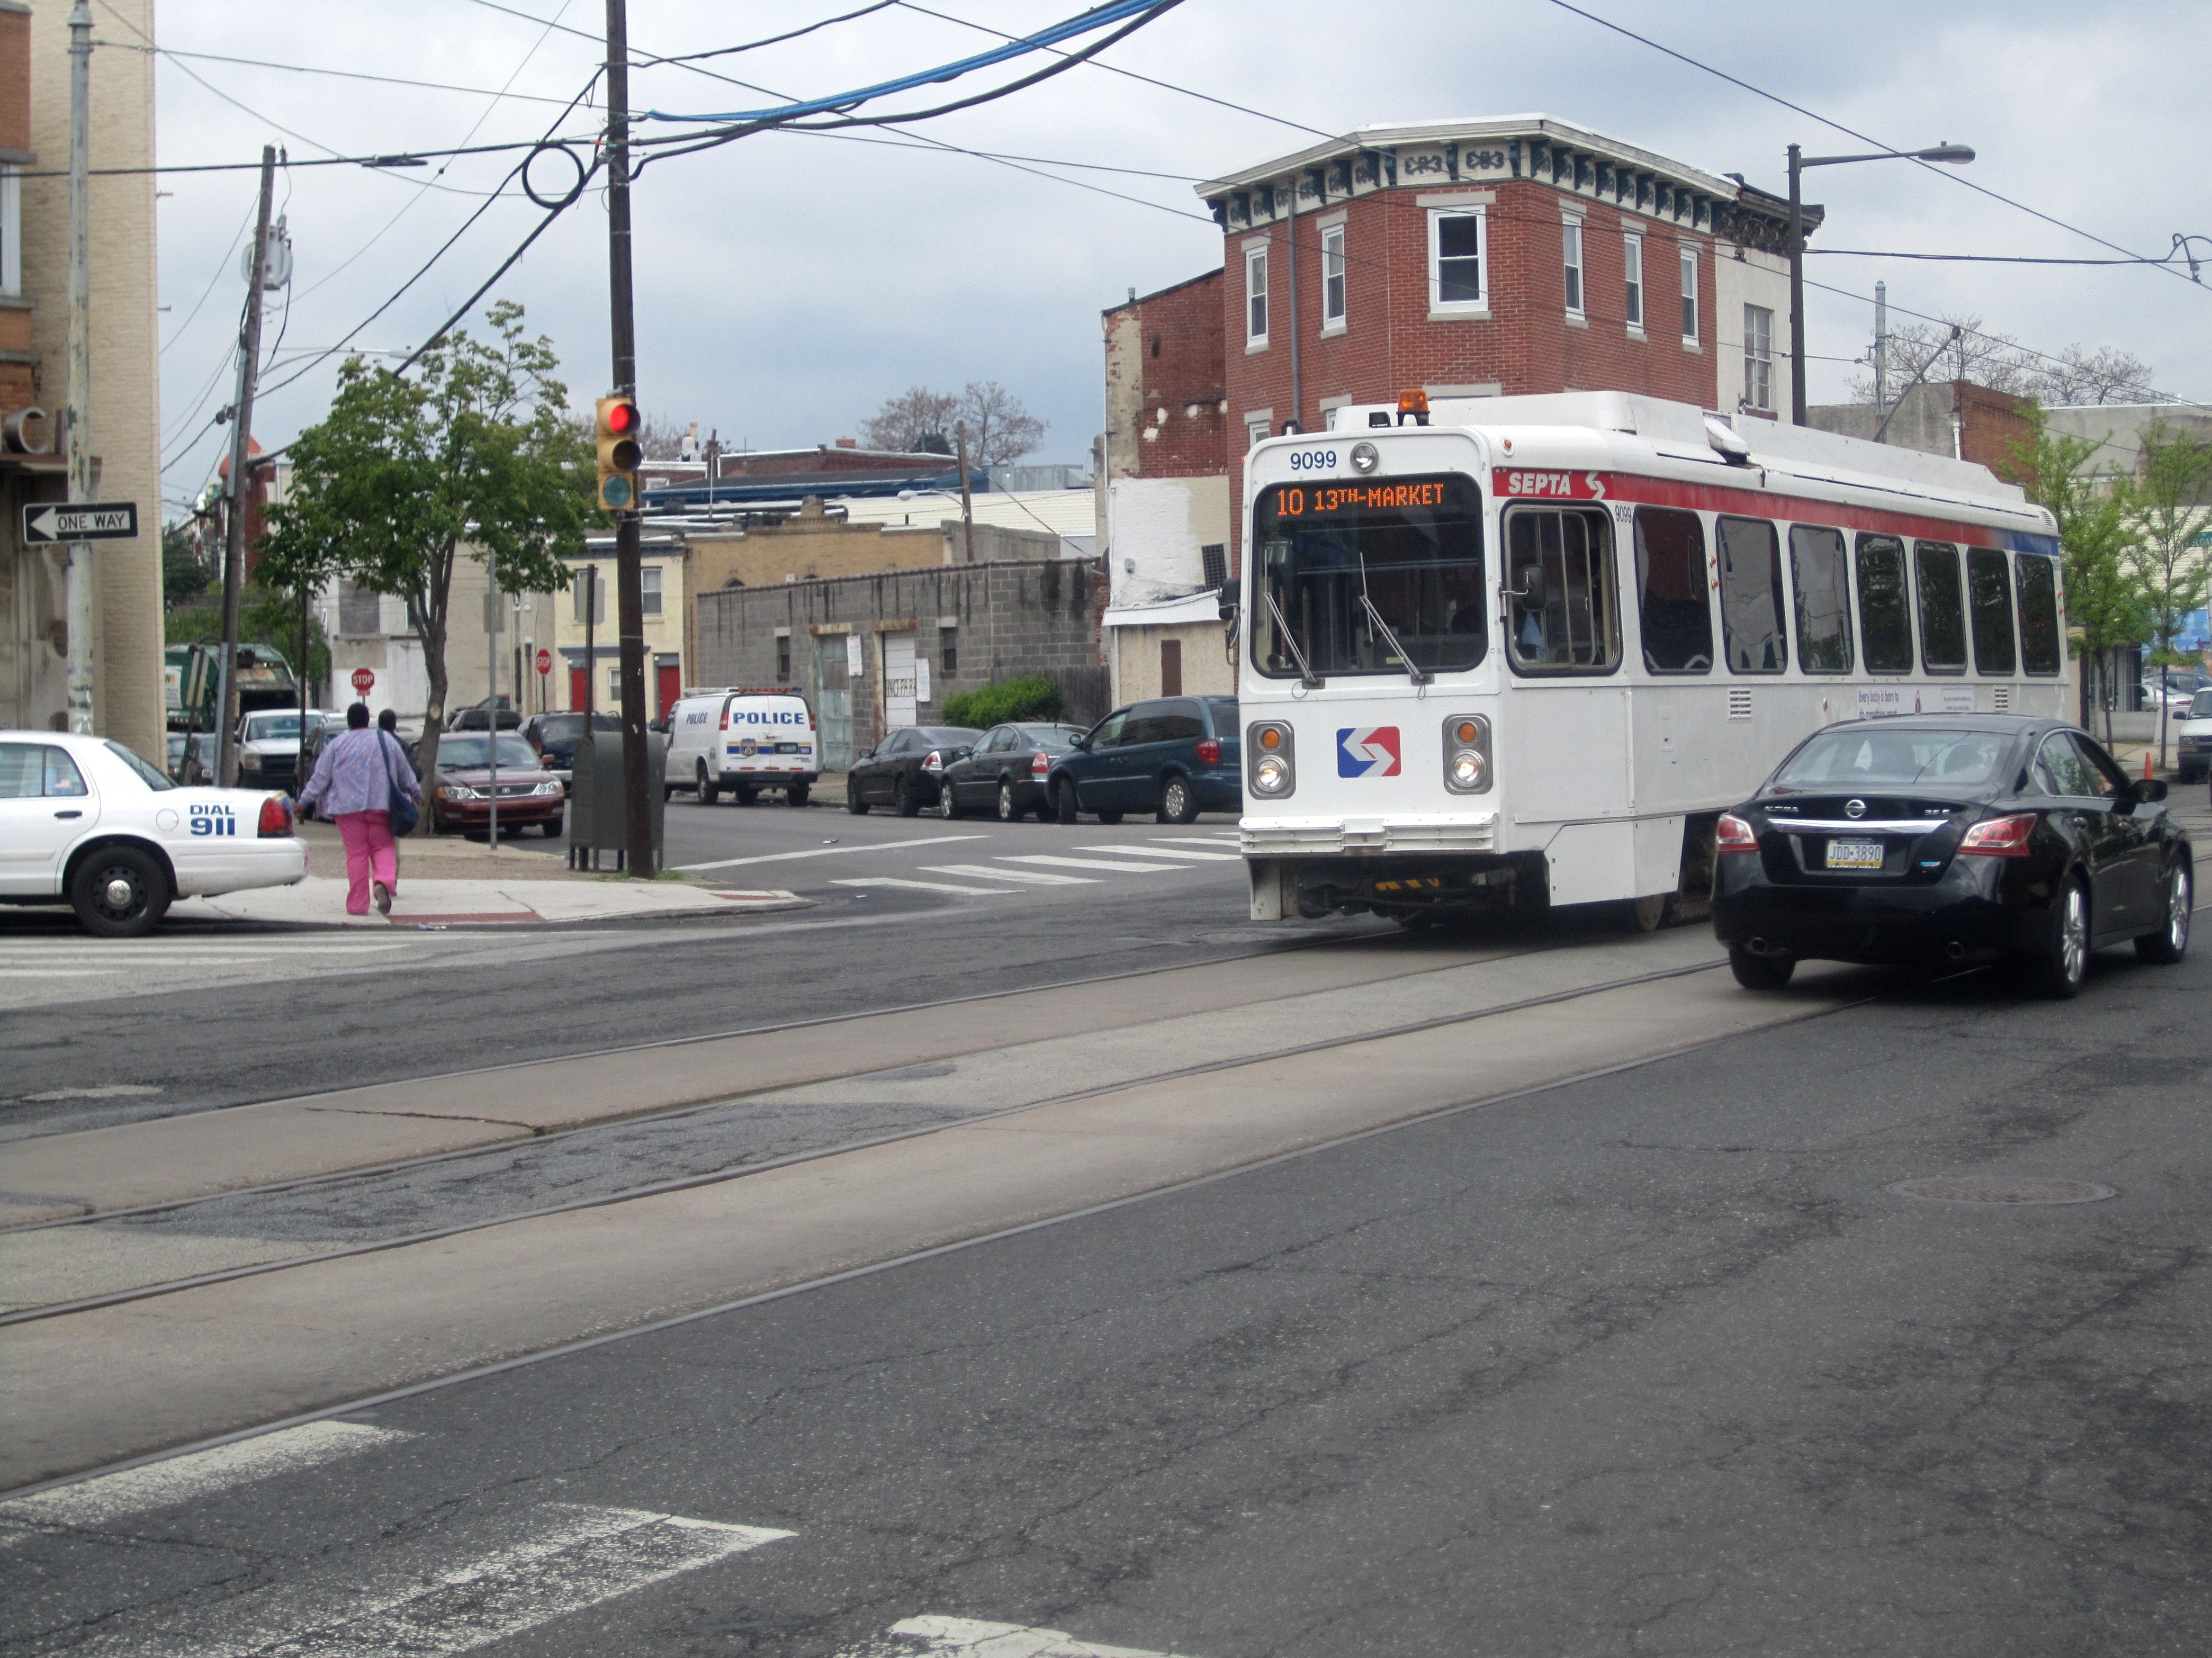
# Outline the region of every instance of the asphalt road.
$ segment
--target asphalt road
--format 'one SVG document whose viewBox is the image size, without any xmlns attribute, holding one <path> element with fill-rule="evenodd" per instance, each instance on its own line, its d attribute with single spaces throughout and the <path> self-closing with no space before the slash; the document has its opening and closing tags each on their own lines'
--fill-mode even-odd
<svg viewBox="0 0 2212 1658">
<path fill-rule="evenodd" d="M 1210 817 L 1184 829 L 1140 821 L 1074 826 L 851 815 L 841 807 L 700 806 L 680 794 L 667 809 L 666 859 L 738 886 L 788 888 L 815 908 L 783 915 L 533 930 L 470 929 L 335 940 L 330 933 L 168 926 L 123 975 L 91 974 L 100 960 L 65 914 L 0 911 L 0 1046 L 10 1058 L 0 1090 L 0 1139 L 653 1040 L 723 1032 L 1289 948 L 1318 938 L 1395 933 L 1373 920 L 1253 926 L 1231 818 Z M 38 980 L 59 965 L 85 974 L 82 1003 L 6 1007 L 9 974 Z M 286 977 L 227 983 L 240 955 L 255 952 Z"/>
<path fill-rule="evenodd" d="M 0 1507 L 0 1651 L 149 1655 L 436 1652 L 1069 1658 L 1104 1647 L 1200 1658 L 1747 1654 L 2194 1655 L 2212 1648 L 2207 1395 L 2206 955 L 2165 970 L 2107 951 L 2079 1002 L 2020 1005 L 1986 976 L 1890 980 L 1875 1001 L 1603 1078 L 1415 1124 L 665 1330 L 635 1335 L 177 1464 Z M 1911 1179 L 1978 1175 L 2100 1182 L 2112 1196 L 2067 1204 L 1927 1201 L 1889 1189 Z"/>
</svg>

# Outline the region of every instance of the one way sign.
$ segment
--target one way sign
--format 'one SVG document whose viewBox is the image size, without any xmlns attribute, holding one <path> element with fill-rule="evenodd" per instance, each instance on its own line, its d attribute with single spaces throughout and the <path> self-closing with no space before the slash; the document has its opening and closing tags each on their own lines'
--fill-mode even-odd
<svg viewBox="0 0 2212 1658">
<path fill-rule="evenodd" d="M 136 502 L 88 503 L 70 504 L 33 503 L 23 506 L 23 541 L 44 544 L 137 537 L 139 532 Z"/>
</svg>

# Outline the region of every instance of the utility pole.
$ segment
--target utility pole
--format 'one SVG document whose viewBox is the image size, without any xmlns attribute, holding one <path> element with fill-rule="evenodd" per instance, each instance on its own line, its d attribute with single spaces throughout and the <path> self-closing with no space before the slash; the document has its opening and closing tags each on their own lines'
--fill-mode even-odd
<svg viewBox="0 0 2212 1658">
<path fill-rule="evenodd" d="M 635 507 L 615 513 L 627 869 L 632 878 L 653 879 L 656 873 L 652 838 L 642 623 L 641 527 Z M 635 400 L 636 388 L 629 183 L 627 149 L 628 112 L 626 0 L 608 0 L 606 7 L 611 327 L 615 394 Z"/>
<path fill-rule="evenodd" d="M 271 216 L 276 149 L 264 144 L 246 319 L 240 341 L 236 400 L 234 409 L 223 579 L 221 712 L 217 734 L 217 785 L 227 788 L 236 785 L 235 735 L 240 702 L 236 677 L 244 559 L 250 442 L 262 327 L 262 315 Z"/>
<path fill-rule="evenodd" d="M 963 531 L 963 555 L 965 562 L 972 565 L 975 562 L 971 491 L 963 423 L 956 423 L 957 464 L 959 472 Z"/>
<path fill-rule="evenodd" d="M 1873 354 L 1873 371 L 1875 408 L 1878 418 L 1882 414 L 1887 399 L 1887 331 L 1886 282 L 1877 281 L 1875 289 L 1875 335 Z"/>
<path fill-rule="evenodd" d="M 87 0 L 77 0 L 70 16 L 70 224 L 67 343 L 69 384 L 65 420 L 68 500 L 74 504 L 93 500 L 89 433 L 88 114 L 92 17 Z M 81 541 L 70 544 L 66 582 L 66 703 L 69 730 L 80 735 L 94 732 L 94 570 L 90 544 Z"/>
<path fill-rule="evenodd" d="M 1807 399 L 1804 384 L 1806 367 L 1802 271 L 1805 243 L 1802 200 L 1802 147 L 1793 143 L 1787 147 L 1790 339 L 1792 424 L 1802 427 L 1807 423 Z"/>
</svg>

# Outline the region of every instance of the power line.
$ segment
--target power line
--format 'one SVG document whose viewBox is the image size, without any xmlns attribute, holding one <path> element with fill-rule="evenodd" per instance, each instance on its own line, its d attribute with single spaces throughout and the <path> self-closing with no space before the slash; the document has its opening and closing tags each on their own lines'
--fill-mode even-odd
<svg viewBox="0 0 2212 1658">
<path fill-rule="evenodd" d="M 1666 46 L 1565 0 L 1550 0 L 1560 9 L 1859 141 L 1887 152 L 1896 152 L 1898 147 L 1843 125 L 1702 61 Z M 1953 171 L 1905 156 L 1928 172 L 2124 255 L 2138 263 L 2154 264 L 2121 245 L 2037 210 Z"/>
<path fill-rule="evenodd" d="M 2106 258 L 1897 252 L 1808 247 L 1807 256 L 1869 258 L 1935 262 L 1962 262 L 2040 265 L 2113 267 L 2136 265 L 2164 266 L 2180 263 L 2173 258 L 2151 258 L 2134 256 L 2118 258 Z"/>
<path fill-rule="evenodd" d="M 317 66 L 179 50 L 174 48 L 118 41 L 94 40 L 94 46 L 133 51 L 176 60 L 191 59 L 424 89 L 444 91 L 558 106 L 567 101 L 556 97 L 430 82 Z"/>
<path fill-rule="evenodd" d="M 214 275 L 191 311 L 172 334 L 169 340 L 160 347 L 156 355 L 163 355 L 189 327 L 206 302 L 215 287 L 228 267 L 231 258 L 237 252 L 240 239 L 254 217 L 255 206 L 250 203 L 245 219 L 231 240 L 229 247 L 219 261 Z"/>
</svg>

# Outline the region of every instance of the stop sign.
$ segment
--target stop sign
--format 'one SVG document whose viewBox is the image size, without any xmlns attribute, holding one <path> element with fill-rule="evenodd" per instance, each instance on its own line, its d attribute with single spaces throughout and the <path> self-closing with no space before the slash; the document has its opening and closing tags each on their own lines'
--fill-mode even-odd
<svg viewBox="0 0 2212 1658">
<path fill-rule="evenodd" d="M 536 670 L 543 676 L 549 675 L 551 671 L 553 660 L 550 649 L 542 647 L 536 653 L 535 662 Z"/>
<path fill-rule="evenodd" d="M 350 677 L 350 683 L 356 694 L 365 696 L 374 686 L 375 677 L 372 671 L 365 667 L 355 669 Z"/>
</svg>

